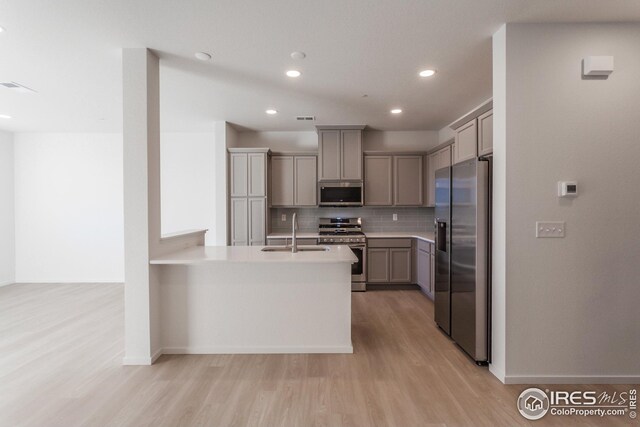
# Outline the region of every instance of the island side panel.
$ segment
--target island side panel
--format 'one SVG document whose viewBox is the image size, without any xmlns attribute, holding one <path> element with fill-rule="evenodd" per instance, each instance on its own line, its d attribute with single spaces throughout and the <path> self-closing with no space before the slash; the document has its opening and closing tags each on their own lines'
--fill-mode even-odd
<svg viewBox="0 0 640 427">
<path fill-rule="evenodd" d="M 351 271 L 349 263 L 238 263 L 228 262 L 191 265 L 160 265 L 160 278 L 161 341 L 164 354 L 296 353 L 352 353 L 351 330 Z"/>
</svg>

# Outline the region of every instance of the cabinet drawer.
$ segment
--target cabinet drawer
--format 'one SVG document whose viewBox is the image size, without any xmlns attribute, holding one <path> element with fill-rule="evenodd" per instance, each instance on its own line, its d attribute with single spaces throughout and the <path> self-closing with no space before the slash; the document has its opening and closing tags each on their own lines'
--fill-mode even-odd
<svg viewBox="0 0 640 427">
<path fill-rule="evenodd" d="M 368 239 L 367 242 L 368 247 L 389 248 L 411 248 L 412 244 L 410 238 L 404 239 L 405 238 L 400 239 L 396 238 L 379 238 L 375 239 Z"/>
<path fill-rule="evenodd" d="M 268 244 L 268 246 L 285 246 L 286 244 L 286 239 L 284 238 L 277 238 L 275 239 L 269 239 L 267 240 Z"/>
</svg>

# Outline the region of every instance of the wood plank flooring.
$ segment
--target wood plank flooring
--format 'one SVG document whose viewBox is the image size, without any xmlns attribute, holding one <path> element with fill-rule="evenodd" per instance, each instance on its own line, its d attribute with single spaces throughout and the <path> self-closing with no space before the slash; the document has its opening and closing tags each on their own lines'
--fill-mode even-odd
<svg viewBox="0 0 640 427">
<path fill-rule="evenodd" d="M 433 323 L 433 304 L 418 291 L 380 291 L 353 294 L 353 355 L 185 355 L 163 356 L 151 367 L 122 366 L 123 346 L 123 286 L 118 284 L 32 284 L 0 287 L 0 426 L 259 426 L 403 426 L 629 425 L 629 418 L 547 417 L 530 424 L 516 411 L 516 397 L 526 386 L 504 386 L 484 368 L 476 367 Z M 564 389 L 623 391 L 627 386 L 569 386 Z"/>
</svg>

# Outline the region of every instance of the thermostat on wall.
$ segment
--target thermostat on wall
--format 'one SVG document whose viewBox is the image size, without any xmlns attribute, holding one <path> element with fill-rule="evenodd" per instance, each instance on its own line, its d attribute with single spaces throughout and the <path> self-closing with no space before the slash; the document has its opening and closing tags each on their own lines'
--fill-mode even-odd
<svg viewBox="0 0 640 427">
<path fill-rule="evenodd" d="M 576 197 L 578 194 L 578 189 L 577 182 L 573 181 L 562 181 L 558 183 L 558 197 Z"/>
</svg>

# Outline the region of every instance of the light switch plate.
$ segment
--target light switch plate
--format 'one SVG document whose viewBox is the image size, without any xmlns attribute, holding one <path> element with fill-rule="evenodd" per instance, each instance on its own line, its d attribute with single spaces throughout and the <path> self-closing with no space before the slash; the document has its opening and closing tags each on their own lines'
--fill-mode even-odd
<svg viewBox="0 0 640 427">
<path fill-rule="evenodd" d="M 281 220 L 282 222 L 286 222 L 286 214 L 281 214 Z"/>
<path fill-rule="evenodd" d="M 392 217 L 393 222 L 394 221 L 397 221 L 398 218 L 396 213 L 394 213 Z"/>
<path fill-rule="evenodd" d="M 540 221 L 536 223 L 536 238 L 565 238 L 565 221 L 558 221 L 552 222 L 548 221 L 544 222 Z"/>
</svg>

